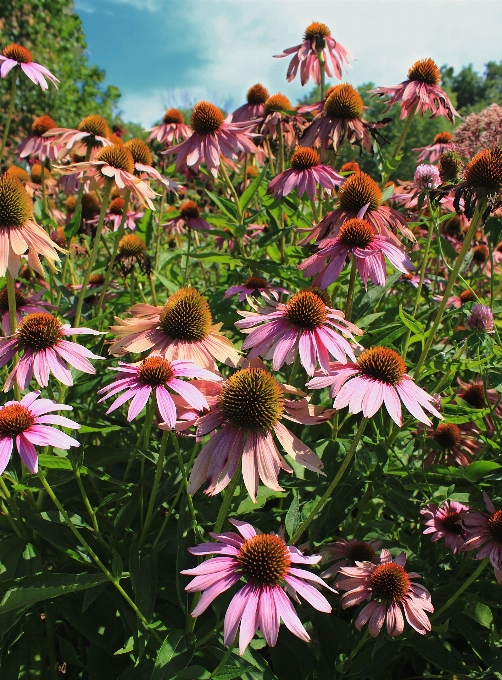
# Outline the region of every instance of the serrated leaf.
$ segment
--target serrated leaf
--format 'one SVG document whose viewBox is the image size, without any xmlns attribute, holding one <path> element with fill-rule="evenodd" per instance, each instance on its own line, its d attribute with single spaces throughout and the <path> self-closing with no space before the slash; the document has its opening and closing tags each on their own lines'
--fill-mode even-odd
<svg viewBox="0 0 502 680">
<path fill-rule="evenodd" d="M 293 498 L 289 508 L 286 514 L 285 521 L 285 526 L 289 537 L 293 536 L 296 531 L 300 525 L 301 519 L 300 513 L 299 496 L 298 489 L 292 488 Z"/>
<path fill-rule="evenodd" d="M 154 669 L 149 680 L 169 680 L 176 677 L 177 674 L 189 664 L 195 650 L 195 635 L 192 633 L 185 634 L 184 630 L 178 629 L 170 632 L 165 639 L 157 655 L 155 662 Z"/>
<path fill-rule="evenodd" d="M 496 470 L 500 469 L 502 466 L 499 464 L 492 461 L 476 461 L 465 468 L 464 473 L 466 478 L 470 481 L 475 482 L 485 476 L 490 474 Z"/>
</svg>

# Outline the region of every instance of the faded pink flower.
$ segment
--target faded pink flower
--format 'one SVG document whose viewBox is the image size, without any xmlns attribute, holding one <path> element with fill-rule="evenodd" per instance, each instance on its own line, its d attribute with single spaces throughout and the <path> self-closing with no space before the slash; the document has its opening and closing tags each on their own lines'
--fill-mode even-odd
<svg viewBox="0 0 502 680">
<path fill-rule="evenodd" d="M 234 295 L 239 294 L 238 301 L 241 302 L 255 294 L 258 293 L 269 302 L 273 298 L 278 301 L 279 297 L 279 293 L 289 294 L 289 291 L 280 286 L 270 285 L 264 278 L 257 276 L 251 276 L 241 285 L 232 286 L 226 290 L 223 299 L 226 299 Z"/>
<path fill-rule="evenodd" d="M 453 307 L 458 309 L 467 303 L 475 301 L 475 297 L 473 293 L 470 289 L 466 289 L 461 291 L 459 295 L 454 295 L 449 297 L 446 303 L 446 307 Z M 438 295 L 431 298 L 436 302 L 442 302 L 442 296 Z"/>
<path fill-rule="evenodd" d="M 260 135 L 264 138 L 268 137 L 271 140 L 276 140 L 278 135 L 278 126 L 284 138 L 285 147 L 292 148 L 298 143 L 298 138 L 302 133 L 307 122 L 305 118 L 300 115 L 286 96 L 280 93 L 276 93 L 268 98 L 264 105 L 264 117 L 260 122 L 259 129 Z"/>
<path fill-rule="evenodd" d="M 220 164 L 221 155 L 235 160 L 238 156 L 237 152 L 256 153 L 257 149 L 252 140 L 250 131 L 256 123 L 250 121 L 238 123 L 233 122 L 231 114 L 225 119 L 223 113 L 214 105 L 205 101 L 200 101 L 193 109 L 191 123 L 193 134 L 185 141 L 161 153 L 170 155 L 176 153 L 176 169 L 180 170 L 187 165 L 198 173 L 201 163 L 205 162 L 208 169 L 214 177 L 217 177 Z"/>
<path fill-rule="evenodd" d="M 15 288 L 16 312 L 16 327 L 20 323 L 23 317 L 32 313 L 43 312 L 48 309 L 56 309 L 53 305 L 41 299 L 46 291 L 42 290 L 37 293 L 27 296 L 19 288 Z M 5 336 L 10 335 L 10 316 L 8 300 L 8 292 L 7 288 L 0 289 L 0 313 L 2 330 Z"/>
<path fill-rule="evenodd" d="M 340 589 L 348 591 L 340 598 L 343 609 L 361 604 L 366 600 L 371 600 L 359 613 L 354 624 L 359 631 L 368 622 L 371 637 L 377 637 L 386 622 L 387 633 L 391 636 L 400 636 L 404 630 L 403 610 L 407 621 L 422 636 L 432 629 L 426 612 L 434 612 L 429 591 L 423 586 L 410 580 L 420 578 L 420 574 L 405 571 L 406 557 L 404 551 L 393 560 L 389 552 L 383 548 L 378 566 L 370 562 L 361 563 L 356 567 L 342 567 L 339 572 L 347 578 L 341 578 L 336 584 Z"/>
<path fill-rule="evenodd" d="M 450 132 L 441 132 L 436 134 L 432 144 L 428 146 L 411 149 L 415 152 L 419 154 L 417 158 L 417 163 L 430 163 L 432 164 L 437 162 L 443 152 L 454 149 L 453 136 Z"/>
<path fill-rule="evenodd" d="M 368 277 L 375 285 L 384 286 L 386 279 L 386 257 L 397 270 L 405 273 L 415 268 L 406 252 L 400 248 L 388 237 L 378 234 L 375 228 L 366 220 L 354 218 L 344 222 L 335 238 L 329 238 L 319 242 L 319 250 L 298 266 L 299 270 L 303 271 L 306 277 L 315 276 L 314 285 L 324 289 L 337 279 L 344 266 L 349 253 L 356 259 L 357 267 L 362 280 L 367 289 Z"/>
<path fill-rule="evenodd" d="M 453 106 L 447 95 L 439 86 L 441 74 L 433 59 L 427 58 L 416 62 L 408 71 L 408 79 L 396 86 L 390 87 L 380 87 L 369 92 L 381 96 L 390 95 L 385 111 L 389 110 L 394 103 L 401 103 L 401 119 L 407 118 L 414 109 L 423 116 L 428 111 L 432 112 L 431 119 L 441 115 L 446 117 L 453 123 L 456 116 L 461 117 Z"/>
<path fill-rule="evenodd" d="M 445 543 L 445 547 L 455 554 L 462 548 L 465 540 L 465 532 L 461 522 L 463 518 L 469 510 L 469 507 L 458 502 L 446 500 L 439 506 L 435 504 L 431 503 L 427 505 L 420 510 L 420 514 L 427 520 L 424 523 L 427 528 L 423 533 L 425 535 L 431 534 L 431 541 L 434 542 L 444 539 Z"/>
<path fill-rule="evenodd" d="M 40 395 L 39 390 L 27 394 L 19 401 L 10 401 L 0 407 L 0 474 L 3 473 L 10 459 L 15 441 L 18 453 L 29 471 L 35 475 L 38 471 L 38 456 L 34 445 L 45 447 L 52 446 L 62 449 L 67 449 L 80 446 L 79 442 L 63 432 L 47 425 L 56 425 L 72 429 L 77 429 L 81 426 L 70 419 L 57 415 L 48 415 L 53 411 L 72 410 L 71 406 L 63 404 L 57 404 L 49 399 L 41 399 L 36 401 Z"/>
<path fill-rule="evenodd" d="M 353 566 L 357 563 L 371 562 L 375 564 L 380 564 L 380 559 L 375 552 L 381 548 L 382 541 L 359 541 L 354 538 L 349 540 L 341 539 L 331 544 L 324 546 L 326 553 L 322 552 L 328 556 L 327 562 L 335 562 L 321 574 L 322 578 L 328 578 L 336 575 L 342 567 L 349 566 Z"/>
<path fill-rule="evenodd" d="M 267 191 L 281 198 L 287 195 L 296 187 L 300 198 L 306 193 L 311 201 L 315 198 L 317 184 L 331 192 L 346 180 L 329 166 L 321 164 L 319 156 L 316 151 L 308 147 L 298 147 L 290 158 L 291 167 L 278 175 L 270 182 Z"/>
<path fill-rule="evenodd" d="M 495 576 L 498 583 L 502 585 L 502 509 L 496 510 L 488 495 L 483 491 L 483 499 L 488 515 L 484 513 L 470 509 L 463 518 L 463 524 L 466 534 L 466 541 L 460 550 L 464 551 L 478 550 L 474 559 L 481 560 L 489 556 L 491 565 L 494 567 Z"/>
<path fill-rule="evenodd" d="M 0 57 L 0 77 L 5 78 L 12 69 L 19 65 L 24 74 L 34 83 L 40 85 L 42 90 L 47 90 L 48 86 L 46 78 L 58 89 L 56 83 L 60 81 L 45 67 L 33 61 L 31 53 L 28 49 L 20 45 L 13 43 L 3 49 L 3 53 Z"/>
<path fill-rule="evenodd" d="M 69 336 L 80 334 L 100 335 L 100 332 L 89 328 L 73 328 L 68 324 L 63 324 L 52 314 L 45 312 L 36 312 L 24 317 L 13 335 L 7 338 L 0 338 L 0 367 L 6 365 L 19 351 L 23 354 L 9 375 L 4 386 L 5 392 L 11 389 L 15 379 L 20 390 L 28 388 L 33 376 L 41 387 L 48 387 L 50 372 L 64 385 L 74 385 L 67 363 L 83 373 L 94 374 L 95 370 L 88 359 L 102 359 L 86 348 L 65 338 Z"/>
<path fill-rule="evenodd" d="M 273 56 L 277 59 L 294 55 L 289 65 L 287 73 L 287 81 L 292 82 L 300 69 L 300 78 L 302 86 L 306 84 L 310 78 L 319 86 L 321 82 L 321 68 L 319 57 L 320 52 L 323 62 L 323 68 L 328 77 L 334 76 L 340 80 L 342 76 L 342 70 L 352 57 L 351 53 L 339 43 L 331 37 L 331 31 L 325 24 L 318 22 L 312 22 L 305 30 L 303 42 L 299 45 L 285 49 L 283 53 Z"/>
<path fill-rule="evenodd" d="M 207 486 L 204 492 L 211 496 L 221 492 L 229 483 L 242 460 L 242 473 L 246 489 L 255 503 L 260 478 L 267 487 L 277 491 L 283 490 L 278 481 L 278 473 L 282 469 L 289 473 L 294 472 L 278 451 L 273 438 L 274 434 L 288 454 L 299 464 L 315 472 L 321 472 L 323 464 L 316 454 L 283 425 L 282 418 L 305 424 L 318 424 L 330 418 L 334 411 L 310 405 L 302 392 L 291 387 L 280 385 L 266 369 L 249 367 L 237 371 L 222 384 L 218 400 L 210 412 L 196 421 L 198 440 L 212 432 L 210 440 L 203 447 L 196 460 L 190 476 L 188 491 L 193 495 L 205 481 Z M 285 399 L 286 392 L 302 395 L 302 400 Z"/>
<path fill-rule="evenodd" d="M 321 557 L 317 555 L 306 557 L 295 546 L 289 546 L 276 534 L 258 534 L 254 527 L 242 521 L 229 519 L 239 532 L 210 533 L 217 542 L 200 544 L 188 550 L 195 555 L 219 555 L 205 561 L 195 568 L 182 571 L 183 575 L 196 576 L 185 589 L 189 592 L 204 592 L 192 614 L 193 618 L 200 616 L 217 596 L 226 591 L 242 579 L 246 581 L 245 585 L 236 593 L 227 609 L 224 624 L 224 644 L 228 646 L 233 643 L 240 625 L 239 649 L 241 657 L 259 628 L 267 644 L 272 647 L 276 644 L 281 620 L 293 634 L 306 642 L 310 642 L 310 637 L 301 622 L 286 592 L 297 600 L 300 595 L 316 609 L 329 614 L 332 609 L 326 598 L 309 581 L 335 592 L 317 574 L 291 566 L 297 564 L 306 565 L 319 563 Z"/>
<path fill-rule="evenodd" d="M 291 365 L 299 351 L 301 363 L 308 375 L 313 375 L 318 361 L 323 371 L 327 373 L 330 369 L 329 355 L 343 362 L 348 357 L 355 361 L 354 349 L 345 337 L 355 342 L 353 334 L 362 335 L 362 331 L 344 318 L 343 313 L 328 306 L 321 295 L 317 291 L 305 290 L 293 295 L 287 304 L 279 303 L 273 307 L 264 307 L 255 312 L 237 311 L 244 319 L 235 323 L 236 327 L 249 335 L 243 343 L 242 350 L 252 349 L 247 358 L 252 359 L 259 356 L 266 359 L 271 359 L 273 370 L 277 371 L 286 363 Z"/>
<path fill-rule="evenodd" d="M 246 97 L 247 103 L 241 106 L 233 112 L 232 116 L 233 122 L 243 122 L 263 117 L 264 113 L 264 105 L 269 96 L 268 90 L 260 83 L 255 83 L 247 92 Z"/>
<path fill-rule="evenodd" d="M 428 427 L 426 433 L 428 439 L 435 442 L 440 448 L 432 447 L 427 441 L 424 453 L 427 454 L 424 461 L 424 466 L 427 468 L 432 465 L 445 464 L 452 466 L 456 464 L 466 468 L 483 448 L 483 444 L 479 437 L 479 432 L 469 424 L 439 423 L 435 429 Z"/>
<path fill-rule="evenodd" d="M 104 118 L 96 113 L 85 117 L 81 120 L 76 129 L 66 128 L 53 128 L 44 133 L 50 144 L 57 149 L 59 159 L 71 152 L 84 158 L 89 148 L 91 151 L 90 160 L 93 160 L 100 149 L 105 146 L 112 146 L 114 142 L 109 139 L 111 133 L 108 124 Z"/>
<path fill-rule="evenodd" d="M 153 166 L 153 156 L 151 151 L 147 144 L 143 140 L 135 138 L 126 141 L 124 145 L 131 153 L 134 163 L 134 170 L 133 174 L 143 180 L 153 180 L 162 186 L 163 190 L 177 192 L 180 186 L 177 182 L 159 173 Z"/>
<path fill-rule="evenodd" d="M 125 206 L 125 202 L 124 198 L 118 196 L 112 200 L 108 206 L 105 218 L 105 224 L 113 229 L 114 232 L 118 231 L 123 215 L 123 211 Z M 136 229 L 136 222 L 142 218 L 144 214 L 142 210 L 132 209 L 128 209 L 124 223 L 124 228 L 128 228 L 133 231 Z M 90 224 L 97 224 L 99 220 L 99 216 L 93 220 L 89 220 Z"/>
<path fill-rule="evenodd" d="M 150 134 L 147 140 L 149 142 L 155 141 L 168 146 L 174 142 L 186 140 L 191 136 L 192 132 L 191 127 L 185 124 L 183 115 L 178 109 L 172 108 L 166 111 L 162 123 L 147 130 Z"/>
<path fill-rule="evenodd" d="M 444 418 L 433 405 L 435 399 L 415 384 L 412 378 L 406 374 L 406 365 L 400 355 L 390 348 L 377 346 L 363 351 L 355 363 L 330 363 L 330 374 L 316 376 L 307 384 L 307 388 L 320 389 L 330 386 L 330 395 L 334 400 L 333 407 L 338 410 L 348 406 L 349 412 L 355 414 L 362 411 L 365 418 L 371 418 L 384 403 L 389 414 L 398 426 L 402 426 L 401 401 L 412 415 L 421 422 L 430 426 L 431 422 L 424 409 L 440 419 Z"/>
<path fill-rule="evenodd" d="M 168 233 L 175 234 L 181 234 L 188 228 L 198 230 L 210 230 L 213 228 L 201 215 L 198 205 L 192 200 L 188 200 L 181 204 L 179 211 L 179 216 L 166 221 L 165 223 L 161 225 Z"/>
<path fill-rule="evenodd" d="M 32 134 L 25 138 L 22 143 L 18 146 L 16 154 L 21 158 L 36 159 L 42 162 L 48 159 L 52 161 L 56 160 L 60 149 L 57 145 L 52 145 L 44 135 L 49 130 L 56 128 L 56 123 L 49 115 L 43 115 L 35 119 L 31 126 Z"/>
</svg>

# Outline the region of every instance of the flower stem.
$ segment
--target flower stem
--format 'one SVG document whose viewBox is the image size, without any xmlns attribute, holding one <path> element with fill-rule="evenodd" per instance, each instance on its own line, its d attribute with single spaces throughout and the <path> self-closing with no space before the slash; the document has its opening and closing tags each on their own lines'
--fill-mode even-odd
<svg viewBox="0 0 502 680">
<path fill-rule="evenodd" d="M 1 162 L 6 144 L 8 136 L 11 121 L 14 108 L 16 92 L 18 72 L 19 68 L 15 67 L 13 73 L 12 80 L 11 93 L 8 111 L 7 112 L 6 121 L 1 145 L 0 150 L 0 162 Z"/>
<path fill-rule="evenodd" d="M 298 371 L 300 364 L 300 355 L 299 351 L 297 351 L 291 370 L 288 380 L 288 384 L 292 386 L 294 386 L 294 381 L 298 372 Z"/>
<path fill-rule="evenodd" d="M 38 476 L 45 490 L 61 514 L 64 518 L 67 525 L 80 543 L 86 550 L 90 556 L 105 575 L 110 580 L 134 611 L 140 620 L 148 627 L 148 621 L 120 584 L 119 579 L 116 579 L 99 558 L 72 522 L 68 514 L 54 493 L 43 472 L 39 469 Z M 155 630 L 150 631 L 160 643 L 162 640 Z"/>
<path fill-rule="evenodd" d="M 464 591 L 474 582 L 484 569 L 490 561 L 489 557 L 485 557 L 480 563 L 478 567 L 466 580 L 460 587 L 447 601 L 430 619 L 433 620 L 440 616 L 445 610 L 449 608 Z"/>
<path fill-rule="evenodd" d="M 185 287 L 187 282 L 190 255 L 192 236 L 192 229 L 188 226 L 188 235 L 187 242 L 186 259 L 184 272 L 183 279 L 183 287 Z"/>
<path fill-rule="evenodd" d="M 275 168 L 270 142 L 268 135 L 265 140 L 265 141 L 269 163 L 269 167 L 272 174 L 275 175 Z"/>
<path fill-rule="evenodd" d="M 104 220 L 108 204 L 110 194 L 113 184 L 113 178 L 107 178 L 103 194 L 101 208 L 92 250 L 85 273 L 77 304 L 74 322 L 75 329 L 79 326 L 83 304 L 89 280 L 97 258 L 101 237 Z"/>
<path fill-rule="evenodd" d="M 163 469 L 168 437 L 168 432 L 164 430 L 162 437 L 155 475 L 144 525 L 139 544 L 139 548 L 141 551 L 145 544 L 155 505 L 158 490 Z"/>
<path fill-rule="evenodd" d="M 221 670 L 225 665 L 227 661 L 231 655 L 236 645 L 237 640 L 235 639 L 227 649 L 215 670 L 209 676 L 208 680 L 211 680 L 216 677 Z"/>
<path fill-rule="evenodd" d="M 322 100 L 324 99 L 325 89 L 325 62 L 323 54 L 323 50 L 319 50 L 317 54 L 319 62 L 320 73 L 321 81 L 320 85 L 321 99 Z"/>
<path fill-rule="evenodd" d="M 409 113 L 404 125 L 400 136 L 397 141 L 392 155 L 391 160 L 395 160 L 399 154 L 400 151 L 406 138 L 414 118 L 417 109 L 416 105 Z M 386 172 L 383 177 L 382 184 L 382 188 L 384 188 L 390 176 L 391 172 Z"/>
<path fill-rule="evenodd" d="M 74 456 L 70 455 L 70 460 L 77 483 L 82 496 L 83 501 L 91 520 L 94 531 L 96 536 L 100 541 L 109 551 L 109 546 L 101 537 L 97 520 L 94 510 L 90 502 L 86 491 L 82 481 L 79 468 Z"/>
<path fill-rule="evenodd" d="M 166 190 L 164 190 L 161 198 L 157 228 L 156 241 L 155 250 L 154 265 L 154 269 L 157 273 L 158 268 L 160 249 L 160 242 L 162 233 L 162 229 L 161 227 L 164 208 L 166 196 Z"/>
<path fill-rule="evenodd" d="M 342 463 L 333 480 L 330 484 L 326 491 L 310 513 L 306 520 L 304 521 L 290 539 L 289 544 L 291 545 L 295 543 L 305 531 L 318 514 L 324 507 L 331 497 L 334 490 L 338 485 L 351 462 L 356 450 L 358 444 L 362 437 L 369 419 L 365 417 L 363 417 L 349 449 Z"/>
<path fill-rule="evenodd" d="M 348 291 L 347 296 L 345 310 L 345 316 L 346 320 L 350 321 L 351 317 L 355 284 L 356 275 L 357 271 L 357 261 L 354 255 L 352 258 Z"/>
<path fill-rule="evenodd" d="M 11 511 L 13 517 L 11 518 L 10 513 L 8 516 L 15 531 L 22 538 L 26 536 L 22 519 L 14 497 L 10 493 L 1 474 L 0 476 L 0 490 L 5 500 Z"/>
<path fill-rule="evenodd" d="M 319 215 L 317 207 L 315 203 L 315 199 L 313 198 L 314 199 L 310 199 L 310 203 L 312 210 L 313 214 L 316 224 L 319 223 Z"/>
<path fill-rule="evenodd" d="M 277 169 L 279 173 L 284 172 L 285 165 L 284 150 L 284 140 L 282 128 L 280 121 L 276 127 L 278 139 L 278 167 Z"/>
<path fill-rule="evenodd" d="M 240 226 L 242 223 L 242 212 L 240 206 L 239 200 L 235 189 L 232 184 L 225 166 L 222 159 L 220 162 L 220 171 L 225 183 L 231 194 L 235 203 L 237 212 L 237 219 Z"/>
<path fill-rule="evenodd" d="M 454 286 L 466 255 L 471 245 L 473 237 L 480 222 L 487 203 L 486 198 L 478 200 L 472 220 L 453 268 L 449 276 L 442 300 L 431 328 L 428 337 L 414 371 L 414 376 L 415 381 L 418 379 L 421 369 L 426 359 L 435 337 L 436 332 L 442 319 L 448 299 Z"/>
<path fill-rule="evenodd" d="M 183 483 L 183 487 L 185 491 L 194 529 L 197 525 L 197 519 L 192 497 L 188 491 L 188 480 L 186 470 L 180 448 L 178 439 L 176 434 L 172 432 L 172 437 L 176 452 L 177 456 L 178 463 L 182 477 Z"/>
<path fill-rule="evenodd" d="M 148 442 L 153 418 L 154 408 L 154 403 L 153 399 L 150 399 L 146 407 L 145 417 L 142 428 L 131 456 L 127 465 L 123 480 L 124 484 L 126 482 L 137 456 L 138 450 L 142 445 L 146 445 Z"/>
<path fill-rule="evenodd" d="M 213 531 L 218 534 L 222 528 L 231 504 L 240 476 L 240 465 L 235 472 L 233 477 L 225 492 L 224 496 Z"/>
<path fill-rule="evenodd" d="M 6 274 L 8 298 L 8 303 L 10 322 L 10 331 L 11 335 L 14 335 L 17 325 L 17 309 L 15 293 L 15 282 L 9 269 L 7 269 Z M 14 399 L 18 401 L 20 400 L 20 392 L 18 384 L 16 379 L 13 386 L 14 394 Z M 19 355 L 17 352 L 13 358 L 14 365 L 17 365 L 19 359 Z"/>
</svg>

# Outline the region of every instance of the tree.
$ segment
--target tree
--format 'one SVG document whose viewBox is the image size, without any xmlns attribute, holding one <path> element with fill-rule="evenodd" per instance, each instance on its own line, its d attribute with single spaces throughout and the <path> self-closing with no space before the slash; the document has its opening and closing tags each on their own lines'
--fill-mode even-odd
<svg viewBox="0 0 502 680">
<path fill-rule="evenodd" d="M 484 74 L 477 73 L 471 64 L 463 68 L 455 75 L 453 67 L 443 66 L 441 70 L 443 86 L 455 93 L 459 112 L 463 115 L 482 110 L 492 103 L 502 104 L 502 62 L 489 61 L 485 66 Z"/>
<path fill-rule="evenodd" d="M 111 122 L 117 115 L 116 107 L 121 94 L 116 86 L 103 87 L 105 72 L 98 67 L 89 64 L 85 54 L 86 43 L 81 20 L 75 12 L 73 3 L 66 0 L 2 0 L 2 16 L 0 20 L 0 49 L 11 43 L 20 43 L 32 52 L 33 60 L 45 66 L 60 79 L 58 91 L 51 86 L 45 93 L 22 74 L 18 78 L 18 87 L 9 143 L 12 149 L 30 132 L 33 119 L 43 114 L 49 114 L 60 127 L 75 127 L 84 116 L 94 113 L 99 113 Z M 0 81 L 0 90 L 4 102 L 8 101 L 11 77 Z M 0 130 L 4 129 L 7 106 L 3 106 L 0 112 Z"/>
</svg>

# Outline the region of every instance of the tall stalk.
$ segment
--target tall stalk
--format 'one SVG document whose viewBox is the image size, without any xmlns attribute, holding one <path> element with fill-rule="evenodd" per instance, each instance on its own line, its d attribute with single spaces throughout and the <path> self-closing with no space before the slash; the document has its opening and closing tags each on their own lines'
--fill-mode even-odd
<svg viewBox="0 0 502 680">
<path fill-rule="evenodd" d="M 391 160 L 395 160 L 397 158 L 406 138 L 414 118 L 417 109 L 416 105 L 410 112 L 407 117 L 400 136 L 397 141 L 392 155 Z M 384 188 L 390 176 L 391 172 L 385 172 L 382 182 L 382 188 Z"/>
<path fill-rule="evenodd" d="M 16 89 L 17 87 L 18 67 L 15 67 L 13 70 L 11 92 L 9 107 L 7 113 L 6 122 L 2 139 L 0 150 L 0 162 L 1 162 L 8 137 L 9 130 L 15 103 Z"/>
</svg>

